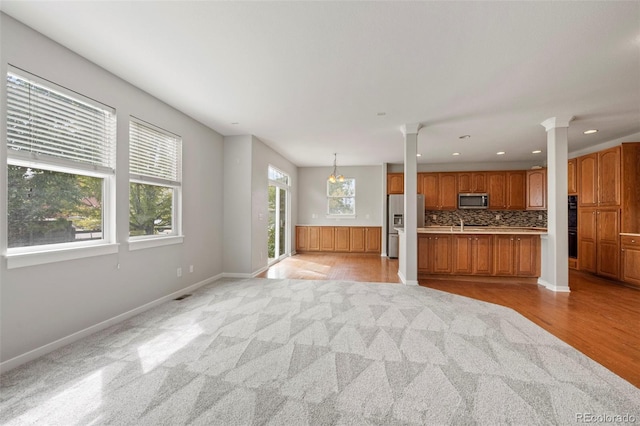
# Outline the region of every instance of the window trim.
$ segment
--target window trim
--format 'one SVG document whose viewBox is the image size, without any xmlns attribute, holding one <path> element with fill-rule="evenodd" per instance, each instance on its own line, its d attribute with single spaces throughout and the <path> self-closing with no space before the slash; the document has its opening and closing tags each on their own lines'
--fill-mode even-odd
<svg viewBox="0 0 640 426">
<path fill-rule="evenodd" d="M 184 237 L 182 227 L 182 161 L 183 157 L 182 152 L 183 142 L 182 137 L 174 133 L 161 128 L 148 122 L 131 115 L 129 118 L 129 161 L 128 196 L 128 208 L 130 208 L 130 184 L 133 183 L 166 187 L 172 189 L 172 230 L 171 234 L 130 236 L 129 215 L 127 222 L 127 239 L 130 251 L 137 250 L 166 245 L 183 243 Z M 131 173 L 131 161 L 130 157 L 131 149 L 131 122 L 176 139 L 178 145 L 176 177 L 179 180 L 172 180 L 151 176 L 147 176 L 135 173 Z"/>
<path fill-rule="evenodd" d="M 30 151 L 8 149 L 8 140 L 5 141 L 3 167 L 14 166 L 25 167 L 69 174 L 94 177 L 102 179 L 102 238 L 98 240 L 35 245 L 9 248 L 7 237 L 2 240 L 3 253 L 9 269 L 117 253 L 118 245 L 116 238 L 115 214 L 116 210 L 115 201 L 115 158 L 117 147 L 117 116 L 115 108 L 95 100 L 83 94 L 72 90 L 9 64 L 4 75 L 5 82 L 3 88 L 5 113 L 2 118 L 6 129 L 9 116 L 8 105 L 8 75 L 13 75 L 27 82 L 36 84 L 52 92 L 56 92 L 77 102 L 101 109 L 110 114 L 112 121 L 105 130 L 109 132 L 107 136 L 111 144 L 108 148 L 109 165 L 100 165 L 87 163 Z M 9 224 L 5 220 L 1 222 L 5 229 Z M 4 137 L 8 136 L 7 129 Z"/>
</svg>

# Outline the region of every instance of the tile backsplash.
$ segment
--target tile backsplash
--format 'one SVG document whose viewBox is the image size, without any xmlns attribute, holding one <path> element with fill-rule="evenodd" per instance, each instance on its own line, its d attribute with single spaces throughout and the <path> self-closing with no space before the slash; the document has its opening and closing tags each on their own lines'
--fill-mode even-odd
<svg viewBox="0 0 640 426">
<path fill-rule="evenodd" d="M 466 225 L 512 226 L 525 227 L 547 227 L 547 210 L 526 211 L 518 210 L 491 210 L 472 209 L 468 210 L 438 211 L 425 210 L 425 226 L 434 225 L 446 226 L 459 225 L 461 218 Z"/>
</svg>

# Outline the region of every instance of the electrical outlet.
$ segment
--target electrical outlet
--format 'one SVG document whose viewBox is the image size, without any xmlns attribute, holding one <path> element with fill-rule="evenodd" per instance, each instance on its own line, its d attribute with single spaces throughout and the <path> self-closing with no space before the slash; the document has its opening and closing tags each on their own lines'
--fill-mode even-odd
<svg viewBox="0 0 640 426">
<path fill-rule="evenodd" d="M 500 220 L 501 218 L 501 216 L 500 215 L 496 215 L 495 218 L 496 220 Z"/>
<path fill-rule="evenodd" d="M 538 220 L 543 220 L 543 215 L 538 215 Z"/>
<path fill-rule="evenodd" d="M 189 268 L 189 272 L 192 273 L 194 272 L 194 265 L 190 265 Z"/>
<path fill-rule="evenodd" d="M 433 214 L 435 215 L 432 215 L 432 220 L 435 220 L 433 221 L 437 220 L 437 215 Z"/>
<path fill-rule="evenodd" d="M 177 268 L 177 277 L 181 277 L 182 275 L 182 268 L 178 267 L 180 268 Z"/>
</svg>

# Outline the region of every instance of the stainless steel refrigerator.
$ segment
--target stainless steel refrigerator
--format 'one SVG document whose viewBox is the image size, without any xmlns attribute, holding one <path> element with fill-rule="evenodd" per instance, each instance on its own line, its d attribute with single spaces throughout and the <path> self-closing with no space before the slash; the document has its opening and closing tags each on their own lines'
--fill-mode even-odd
<svg viewBox="0 0 640 426">
<path fill-rule="evenodd" d="M 388 230 L 387 243 L 387 255 L 391 258 L 397 258 L 399 246 L 398 231 L 394 228 L 404 228 L 404 195 L 400 194 L 395 195 L 389 195 L 387 204 L 388 208 L 387 213 Z M 417 202 L 417 228 L 424 227 L 425 220 L 424 201 L 424 195 L 420 194 L 416 194 Z"/>
</svg>

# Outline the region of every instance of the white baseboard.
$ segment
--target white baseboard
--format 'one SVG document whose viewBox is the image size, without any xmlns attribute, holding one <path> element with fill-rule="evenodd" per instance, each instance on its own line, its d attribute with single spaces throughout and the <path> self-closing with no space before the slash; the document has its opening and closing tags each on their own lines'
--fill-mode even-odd
<svg viewBox="0 0 640 426">
<path fill-rule="evenodd" d="M 223 278 L 241 278 L 246 279 L 253 278 L 252 274 L 250 273 L 225 273 L 221 274 Z"/>
<path fill-rule="evenodd" d="M 219 274 L 177 291 L 136 308 L 69 335 L 10 359 L 0 363 L 0 373 L 8 371 L 21 365 L 83 338 L 114 325 L 150 309 L 184 294 L 195 290 L 203 286 L 214 282 L 222 278 L 224 274 Z"/>
<path fill-rule="evenodd" d="M 570 292 L 570 288 L 567 286 L 557 286 L 548 282 L 540 277 L 537 281 L 538 284 L 543 286 L 549 290 L 551 291 L 558 292 Z"/>
</svg>

